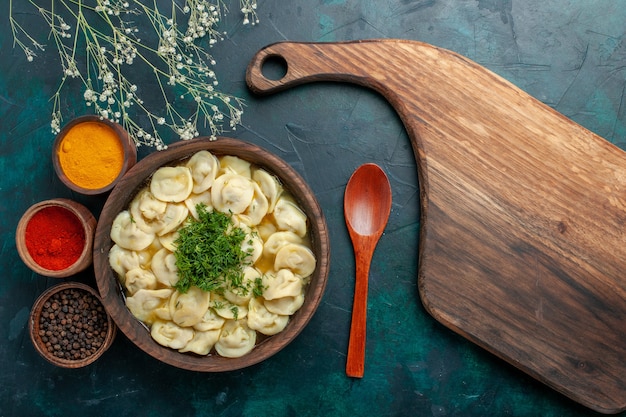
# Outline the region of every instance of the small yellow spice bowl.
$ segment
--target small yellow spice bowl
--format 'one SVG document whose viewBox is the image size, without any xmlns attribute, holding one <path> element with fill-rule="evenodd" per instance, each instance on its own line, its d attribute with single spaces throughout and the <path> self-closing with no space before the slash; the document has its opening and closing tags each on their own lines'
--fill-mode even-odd
<svg viewBox="0 0 626 417">
<path fill-rule="evenodd" d="M 64 126 L 57 136 L 54 142 L 52 156 L 54 168 L 59 178 L 68 188 L 85 195 L 95 195 L 104 193 L 112 189 L 123 176 L 137 162 L 137 152 L 133 140 L 121 125 L 95 115 L 87 115 L 74 119 Z"/>
</svg>

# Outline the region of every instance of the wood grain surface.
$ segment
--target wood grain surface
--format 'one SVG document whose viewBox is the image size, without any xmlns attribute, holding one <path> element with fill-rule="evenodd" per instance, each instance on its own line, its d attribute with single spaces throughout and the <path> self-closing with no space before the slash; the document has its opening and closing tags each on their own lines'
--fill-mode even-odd
<svg viewBox="0 0 626 417">
<path fill-rule="evenodd" d="M 626 409 L 626 247 L 626 154 L 609 142 L 578 125 L 481 66 L 455 53 L 415 41 L 376 40 L 339 43 L 277 43 L 260 50 L 249 64 L 246 82 L 255 93 L 267 94 L 307 82 L 334 81 L 354 83 L 374 89 L 384 96 L 396 110 L 408 132 L 417 162 L 421 194 L 421 221 L 418 282 L 421 299 L 428 312 L 443 324 L 576 401 L 601 413 L 615 413 Z M 263 66 L 268 59 L 284 61 L 287 69 L 285 77 L 274 81 L 263 76 Z"/>
</svg>

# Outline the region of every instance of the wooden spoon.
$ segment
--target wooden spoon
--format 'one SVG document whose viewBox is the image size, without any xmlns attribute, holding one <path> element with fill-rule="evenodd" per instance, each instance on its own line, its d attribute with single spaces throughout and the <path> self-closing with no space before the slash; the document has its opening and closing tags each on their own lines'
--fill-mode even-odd
<svg viewBox="0 0 626 417">
<path fill-rule="evenodd" d="M 377 243 L 380 238 L 387 223 L 391 208 L 392 194 L 388 178 L 380 167 L 375 164 L 369 163 L 360 166 L 352 175 L 346 187 L 344 198 L 344 212 L 346 223 L 354 248 L 356 263 L 356 280 L 346 370 L 348 376 L 361 378 L 364 373 L 368 279 L 371 260 Z"/>
</svg>

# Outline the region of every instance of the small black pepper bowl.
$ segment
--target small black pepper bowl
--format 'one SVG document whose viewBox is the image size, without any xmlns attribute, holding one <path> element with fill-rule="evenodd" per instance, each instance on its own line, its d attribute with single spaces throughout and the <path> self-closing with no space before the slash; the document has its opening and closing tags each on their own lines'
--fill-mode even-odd
<svg viewBox="0 0 626 417">
<path fill-rule="evenodd" d="M 29 325 L 30 336 L 33 344 L 38 353 L 49 362 L 57 366 L 67 368 L 78 368 L 86 366 L 97 360 L 111 345 L 118 329 L 106 311 L 97 292 L 89 286 L 78 282 L 66 282 L 49 288 L 36 300 L 31 310 Z"/>
</svg>

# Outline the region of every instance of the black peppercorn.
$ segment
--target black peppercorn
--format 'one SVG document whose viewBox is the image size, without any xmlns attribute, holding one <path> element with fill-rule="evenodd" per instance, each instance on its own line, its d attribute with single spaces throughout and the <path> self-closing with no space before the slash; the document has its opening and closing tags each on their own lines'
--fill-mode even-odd
<svg viewBox="0 0 626 417">
<path fill-rule="evenodd" d="M 52 295 L 48 301 L 43 304 L 43 309 L 39 321 L 39 329 L 37 333 L 45 345 L 45 349 L 58 358 L 73 360 L 85 359 L 96 353 L 99 347 L 103 345 L 108 329 L 107 317 L 98 299 L 88 292 L 81 289 L 64 289 Z"/>
</svg>

